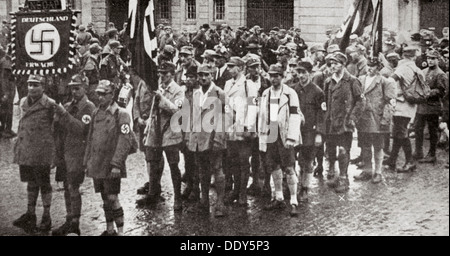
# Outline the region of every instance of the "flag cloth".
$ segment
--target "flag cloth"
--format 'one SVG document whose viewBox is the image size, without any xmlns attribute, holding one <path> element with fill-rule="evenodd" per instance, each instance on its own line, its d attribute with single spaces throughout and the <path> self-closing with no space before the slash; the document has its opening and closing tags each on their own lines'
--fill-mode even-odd
<svg viewBox="0 0 450 256">
<path fill-rule="evenodd" d="M 377 6 L 376 7 L 373 21 L 372 25 L 371 38 L 371 42 L 370 57 L 374 58 L 378 57 L 378 53 L 382 52 L 383 36 L 383 17 L 382 13 L 383 7 L 383 2 L 382 0 L 378 0 Z"/>
<path fill-rule="evenodd" d="M 350 8 L 348 13 L 337 35 L 337 38 L 340 38 L 340 48 L 344 53 L 346 48 L 349 44 L 349 38 L 351 34 L 356 34 L 361 37 L 365 27 L 369 26 L 373 22 L 374 10 L 372 0 L 355 0 L 353 4 Z"/>
<path fill-rule="evenodd" d="M 153 91 L 158 89 L 158 84 L 157 67 L 155 61 L 153 60 L 156 56 L 157 52 L 157 40 L 155 32 L 154 4 L 154 0 L 129 0 L 128 19 L 128 23 L 127 32 L 130 37 L 130 47 L 129 49 L 132 55 L 131 66 L 139 77 L 144 80 L 151 89 Z"/>
</svg>

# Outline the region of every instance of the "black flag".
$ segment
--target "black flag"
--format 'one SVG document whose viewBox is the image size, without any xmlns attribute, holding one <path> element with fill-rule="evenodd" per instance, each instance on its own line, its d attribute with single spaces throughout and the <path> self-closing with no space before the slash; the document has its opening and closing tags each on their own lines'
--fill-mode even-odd
<svg viewBox="0 0 450 256">
<path fill-rule="evenodd" d="M 156 56 L 157 52 L 157 40 L 155 32 L 154 5 L 154 0 L 129 0 L 128 23 L 127 31 L 130 37 L 130 50 L 132 54 L 131 66 L 139 77 L 144 80 L 151 89 L 153 91 L 158 89 L 158 84 L 157 67 L 155 61 L 153 60 Z"/>
<path fill-rule="evenodd" d="M 352 6 L 350 7 L 349 12 L 344 21 L 337 35 L 338 38 L 340 38 L 340 48 L 343 53 L 347 47 L 349 43 L 349 39 L 351 34 L 356 34 L 360 37 L 364 31 L 364 28 L 372 24 L 373 19 L 374 11 L 372 0 L 355 0 Z"/>
<path fill-rule="evenodd" d="M 382 0 L 378 0 L 378 2 L 376 8 L 372 26 L 371 46 L 370 53 L 370 57 L 375 58 L 377 58 L 379 53 L 382 52 L 382 46 L 383 40 L 382 36 L 383 34 L 382 30 L 383 26 L 383 18 L 382 11 L 383 7 L 383 2 Z"/>
</svg>

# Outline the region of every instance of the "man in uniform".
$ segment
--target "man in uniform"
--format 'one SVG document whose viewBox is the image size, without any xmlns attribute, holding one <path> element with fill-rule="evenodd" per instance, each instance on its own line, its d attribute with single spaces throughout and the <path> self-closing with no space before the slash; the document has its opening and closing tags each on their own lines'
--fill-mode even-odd
<svg viewBox="0 0 450 256">
<path fill-rule="evenodd" d="M 96 106 L 86 97 L 85 88 L 88 83 L 88 79 L 83 75 L 73 75 L 70 84 L 73 100 L 63 106 L 58 104 L 55 109 L 56 116 L 55 120 L 60 127 L 63 134 L 64 153 L 64 160 L 66 168 L 64 183 L 64 195 L 66 207 L 66 222 L 60 227 L 52 232 L 52 235 L 65 235 L 71 233 L 75 233 L 80 235 L 79 222 L 81 214 L 82 199 L 79 189 L 84 180 L 84 176 L 85 166 L 83 166 L 83 160 L 85 152 L 86 142 L 86 138 L 93 111 Z"/>
<path fill-rule="evenodd" d="M 87 85 L 86 92 L 88 99 L 93 102 L 97 107 L 99 103 L 98 100 L 97 95 L 95 92 L 95 90 L 97 86 L 100 79 L 100 68 L 99 64 L 100 58 L 100 54 L 102 49 L 96 42 L 89 47 L 90 54 L 86 63 L 84 67 L 84 72 L 89 80 L 89 84 Z"/>
<path fill-rule="evenodd" d="M 256 99 L 258 91 L 256 87 L 249 87 L 244 73 L 244 67 L 245 63 L 240 57 L 231 57 L 227 65 L 232 78 L 226 82 L 224 90 L 228 100 L 226 107 L 226 112 L 227 152 L 227 173 L 233 175 L 233 187 L 232 191 L 226 198 L 226 203 L 231 203 L 237 199 L 239 205 L 243 206 L 247 204 L 247 186 L 250 172 L 249 159 L 251 155 L 251 140 L 256 138 L 256 117 L 257 113 L 255 104 L 249 105 L 247 99 Z"/>
<path fill-rule="evenodd" d="M 297 55 L 299 59 L 301 59 L 305 57 L 305 50 L 309 49 L 308 48 L 308 46 L 305 42 L 300 36 L 301 34 L 301 30 L 300 28 L 296 28 L 295 31 L 295 35 L 293 41 L 297 46 Z"/>
<path fill-rule="evenodd" d="M 119 195 L 121 188 L 121 179 L 127 177 L 126 166 L 126 160 L 129 154 L 134 152 L 138 146 L 133 133 L 130 127 L 132 121 L 129 115 L 124 109 L 119 107 L 113 99 L 114 95 L 114 87 L 110 81 L 101 79 L 96 90 L 99 98 L 99 106 L 93 112 L 89 128 L 85 153 L 84 161 L 87 171 L 87 176 L 93 178 L 95 193 L 101 193 L 106 222 L 106 230 L 100 235 L 105 236 L 123 235 L 124 221 L 124 212 L 119 200 Z M 117 233 L 114 227 L 114 222 L 117 228 Z"/>
<path fill-rule="evenodd" d="M 290 215 L 294 216 L 298 215 L 297 187 L 298 181 L 298 176 L 295 170 L 295 154 L 294 147 L 301 143 L 301 138 L 300 127 L 304 119 L 300 111 L 297 93 L 291 88 L 281 82 L 283 77 L 283 69 L 280 65 L 276 64 L 270 67 L 269 71 L 271 87 L 265 90 L 262 96 L 259 107 L 258 131 L 260 142 L 260 150 L 266 152 L 266 157 L 267 171 L 271 173 L 274 184 L 274 189 L 271 202 L 264 207 L 265 210 L 270 210 L 281 209 L 285 207 L 283 192 L 283 171 L 286 175 L 286 179 L 290 193 L 290 204 L 291 206 Z"/>
<path fill-rule="evenodd" d="M 50 167 L 53 161 L 53 154 L 55 149 L 53 132 L 52 132 L 54 109 L 56 105 L 55 101 L 44 94 L 44 77 L 37 75 L 30 75 L 27 81 L 28 85 L 28 96 L 21 99 L 19 105 L 19 117 L 18 137 L 14 149 L 14 162 L 19 165 L 21 182 L 27 182 L 28 206 L 27 212 L 13 222 L 14 226 L 22 228 L 27 232 L 34 232 L 36 229 L 36 216 L 35 211 L 38 196 L 40 191 L 44 209 L 42 219 L 40 226 L 40 230 L 46 232 L 51 229 L 51 223 L 50 210 L 52 198 L 52 187 L 50 181 Z"/>
<path fill-rule="evenodd" d="M 14 100 L 16 88 L 15 84 L 16 84 L 15 78 L 12 73 L 11 66 L 11 57 L 4 51 L 0 45 L 0 110 L 0 137 L 7 138 L 12 138 L 18 135 L 12 131 L 13 119 L 13 112 Z"/>
<path fill-rule="evenodd" d="M 361 173 L 353 178 L 356 180 L 365 181 L 372 180 L 373 183 L 378 183 L 382 181 L 382 170 L 384 138 L 385 134 L 389 134 L 391 121 L 393 113 L 395 101 L 395 88 L 392 79 L 387 79 L 379 74 L 380 64 L 377 58 L 368 60 L 368 71 L 367 76 L 363 76 L 359 79 L 363 87 L 363 96 L 366 102 L 363 109 L 361 109 L 360 119 L 357 122 L 356 126 L 360 135 L 361 151 L 362 160 L 366 165 Z M 375 168 L 372 168 L 372 157 L 374 158 Z M 372 152 L 373 145 L 373 154 Z"/>
<path fill-rule="evenodd" d="M 199 62 L 195 60 L 193 56 L 194 56 L 193 49 L 191 46 L 185 46 L 183 47 L 182 47 L 179 53 L 179 62 L 181 63 L 181 67 L 176 71 L 174 80 L 178 85 L 182 86 L 185 84 L 186 78 L 186 73 L 189 67 L 194 66 L 198 67 L 200 64 Z"/>
<path fill-rule="evenodd" d="M 217 195 L 217 200 L 214 214 L 217 218 L 225 215 L 224 197 L 225 189 L 225 178 L 222 167 L 224 152 L 226 148 L 226 144 L 224 126 L 222 121 L 224 113 L 225 98 L 226 96 L 224 92 L 212 82 L 212 74 L 210 69 L 205 66 L 200 66 L 197 71 L 200 88 L 194 91 L 193 98 L 193 117 L 191 123 L 192 131 L 190 134 L 188 149 L 194 153 L 196 158 L 200 172 L 201 194 L 201 200 L 197 206 L 200 211 L 209 213 L 209 191 L 212 173 L 215 178 L 215 188 Z M 212 118 L 209 120 L 203 120 L 206 118 Z M 211 117 L 211 112 L 215 114 Z"/>
<path fill-rule="evenodd" d="M 255 196 L 260 195 L 262 191 L 264 195 L 269 195 L 269 197 L 271 193 L 270 182 L 270 174 L 266 170 L 265 157 L 264 152 L 259 151 L 259 138 L 254 138 L 251 143 L 252 152 L 251 163 L 251 168 L 252 182 L 248 189 L 248 194 Z M 246 64 L 247 68 L 247 72 L 246 81 L 248 86 L 257 90 L 258 99 L 265 90 L 271 86 L 269 79 L 265 78 L 261 73 L 261 66 L 260 59 L 256 58 L 252 58 L 247 60 Z"/>
<path fill-rule="evenodd" d="M 426 57 L 427 55 L 428 68 L 423 70 L 426 79 L 426 83 L 430 86 L 431 92 L 426 103 L 418 104 L 415 129 L 416 137 L 416 145 L 415 158 L 421 163 L 436 163 L 436 149 L 438 140 L 439 117 L 442 113 L 442 107 L 441 102 L 445 94 L 446 87 L 448 83 L 448 79 L 446 75 L 439 67 L 439 61 L 440 55 L 438 51 L 433 49 L 428 51 Z M 430 136 L 430 146 L 428 154 L 424 159 L 423 154 L 423 134 L 425 126 L 427 122 Z"/>
<path fill-rule="evenodd" d="M 334 74 L 325 81 L 324 91 L 326 104 L 325 106 L 326 112 L 323 130 L 319 132 L 326 135 L 326 141 L 329 164 L 329 174 L 328 178 L 333 179 L 326 184 L 335 189 L 337 193 L 347 192 L 349 183 L 348 178 L 348 168 L 350 157 L 350 152 L 352 141 L 352 134 L 355 128 L 355 124 L 358 119 L 356 115 L 358 113 L 357 109 L 360 109 L 362 105 L 361 99 L 361 87 L 360 82 L 345 69 L 347 58 L 344 53 L 336 52 L 330 57 L 331 71 Z M 339 176 L 335 175 L 335 163 L 337 159 L 339 163 Z M 337 152 L 336 147 L 339 147 L 339 157 L 335 156 Z"/>
<path fill-rule="evenodd" d="M 120 57 L 120 52 L 123 47 L 119 41 L 112 41 L 108 44 L 111 48 L 111 53 L 101 61 L 100 68 L 100 80 L 109 80 L 112 84 L 118 88 L 120 81 L 120 75 L 121 69 L 127 67 Z"/>
<path fill-rule="evenodd" d="M 423 77 L 422 71 L 415 64 L 417 49 L 411 46 L 403 48 L 403 55 L 404 59 L 400 61 L 398 66 L 394 73 L 391 77 L 397 81 L 397 94 L 395 106 L 395 111 L 393 117 L 393 142 L 391 155 L 382 163 L 392 169 L 396 170 L 396 165 L 398 154 L 401 148 L 403 148 L 405 155 L 405 163 L 403 167 L 397 169 L 397 172 L 408 172 L 413 171 L 416 167 L 413 161 L 411 144 L 408 132 L 408 126 L 412 118 L 415 117 L 417 109 L 417 104 L 408 102 L 402 92 L 400 81 L 406 89 L 407 88 L 415 85 L 413 84 L 419 75 Z"/>
<path fill-rule="evenodd" d="M 173 207 L 174 211 L 182 211 L 181 188 L 181 173 L 178 166 L 180 159 L 179 157 L 180 147 L 183 140 L 181 131 L 175 130 L 171 121 L 172 117 L 181 109 L 184 98 L 184 91 L 173 79 L 175 72 L 175 64 L 167 62 L 159 67 L 158 72 L 160 79 L 159 89 L 154 92 L 153 107 L 151 110 L 149 119 L 145 131 L 144 144 L 146 147 L 146 160 L 150 168 L 150 178 L 149 191 L 148 195 L 141 200 L 136 201 L 139 204 L 155 203 L 161 194 L 161 179 L 164 169 L 159 167 L 164 160 L 163 155 L 164 150 L 170 170 L 174 195 L 174 203 Z"/>
<path fill-rule="evenodd" d="M 219 88 L 223 89 L 227 80 L 231 79 L 231 75 L 226 64 L 229 58 L 229 54 L 228 50 L 224 47 L 217 47 L 216 52 L 214 56 L 215 65 L 217 69 L 216 73 L 212 74 L 213 76 L 213 81 Z"/>
<path fill-rule="evenodd" d="M 308 198 L 308 193 L 310 189 L 310 185 L 313 174 L 313 161 L 315 157 L 316 148 L 323 143 L 322 134 L 318 133 L 318 128 L 323 125 L 323 118 L 325 110 L 325 104 L 323 91 L 316 85 L 312 81 L 311 76 L 313 65 L 307 61 L 300 61 L 296 69 L 300 81 L 292 87 L 296 92 L 299 98 L 300 108 L 303 114 L 304 114 L 305 122 L 301 130 L 301 136 L 303 140 L 302 144 L 296 148 L 298 155 L 298 163 L 300 167 L 300 201 L 305 202 Z"/>
</svg>

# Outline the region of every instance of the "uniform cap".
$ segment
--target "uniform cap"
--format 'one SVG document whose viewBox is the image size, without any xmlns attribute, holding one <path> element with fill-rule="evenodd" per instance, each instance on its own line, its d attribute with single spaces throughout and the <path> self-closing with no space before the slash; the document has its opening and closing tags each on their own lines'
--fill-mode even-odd
<svg viewBox="0 0 450 256">
<path fill-rule="evenodd" d="M 98 85 L 96 89 L 94 90 L 97 92 L 108 93 L 113 92 L 113 84 L 108 80 L 100 80 Z"/>
<path fill-rule="evenodd" d="M 181 51 L 178 53 L 183 54 L 193 55 L 193 48 L 189 46 L 184 46 L 179 50 Z"/>
<path fill-rule="evenodd" d="M 346 55 L 340 52 L 335 52 L 329 59 L 329 60 L 333 60 L 338 62 L 344 65 L 346 65 L 347 61 L 347 59 Z"/>
<path fill-rule="evenodd" d="M 340 50 L 339 45 L 335 44 L 331 44 L 333 45 L 328 46 L 327 51 L 328 54 L 335 53 L 335 52 L 339 52 Z"/>
<path fill-rule="evenodd" d="M 210 28 L 209 24 L 204 24 L 203 23 L 202 28 L 206 29 L 210 29 Z"/>
<path fill-rule="evenodd" d="M 175 64 L 174 64 L 170 62 L 165 62 L 161 64 L 158 69 L 158 72 L 167 72 L 174 73 L 176 68 Z"/>
<path fill-rule="evenodd" d="M 83 75 L 79 74 L 75 74 L 77 75 L 72 76 L 71 80 L 68 85 L 71 86 L 82 85 L 86 85 L 88 82 L 87 77 Z"/>
<path fill-rule="evenodd" d="M 119 49 L 123 48 L 123 47 L 119 41 L 114 40 L 110 42 L 109 45 L 111 48 L 112 49 L 117 48 L 121 48 Z"/>
<path fill-rule="evenodd" d="M 44 79 L 42 76 L 38 75 L 30 75 L 28 78 L 27 83 L 37 83 L 42 84 Z"/>
<path fill-rule="evenodd" d="M 440 56 L 439 52 L 435 49 L 430 49 L 432 50 L 428 50 L 426 54 L 427 57 L 430 57 L 439 58 Z"/>
<path fill-rule="evenodd" d="M 311 53 L 316 53 L 314 52 L 321 51 L 326 52 L 326 51 L 323 46 L 322 44 L 317 44 L 313 46 L 312 46 L 310 50 Z"/>
<path fill-rule="evenodd" d="M 385 57 L 388 58 L 395 58 L 399 60 L 401 59 L 400 55 L 398 53 L 392 52 L 394 53 L 390 53 Z"/>
<path fill-rule="evenodd" d="M 163 53 L 170 54 L 174 54 L 176 50 L 172 45 L 165 45 L 163 51 Z"/>
<path fill-rule="evenodd" d="M 97 43 L 93 43 L 95 44 L 91 44 L 89 48 L 89 50 L 91 54 L 96 54 L 102 51 L 102 47 Z"/>
<path fill-rule="evenodd" d="M 245 65 L 245 62 L 239 57 L 234 56 L 230 58 L 229 62 L 227 62 L 227 65 L 230 66 L 239 66 L 241 67 Z"/>
<path fill-rule="evenodd" d="M 246 64 L 248 68 L 249 67 L 259 65 L 261 64 L 260 60 L 255 58 L 251 58 L 249 59 L 248 59 Z"/>
<path fill-rule="evenodd" d="M 313 66 L 311 62 L 307 61 L 300 61 L 297 66 L 296 69 L 297 70 L 304 70 L 308 72 L 309 73 L 311 73 L 313 68 Z"/>
<path fill-rule="evenodd" d="M 299 59 L 297 58 L 290 58 L 288 61 L 288 65 L 296 65 L 297 67 Z"/>
<path fill-rule="evenodd" d="M 203 54 L 200 56 L 203 58 L 213 58 L 213 56 L 214 56 L 216 52 L 213 50 L 208 49 L 206 50 L 205 50 Z"/>
<path fill-rule="evenodd" d="M 213 69 L 206 65 L 200 65 L 202 66 L 198 67 L 197 72 L 197 74 L 204 73 L 210 74 L 213 73 Z"/>
<path fill-rule="evenodd" d="M 282 66 L 277 64 L 274 64 L 270 66 L 268 73 L 271 74 L 278 74 L 283 75 L 284 71 Z"/>
<path fill-rule="evenodd" d="M 359 36 L 355 34 L 351 34 L 353 35 L 350 35 L 350 40 L 356 40 L 358 37 Z"/>
<path fill-rule="evenodd" d="M 111 37 L 117 34 L 118 34 L 118 30 L 115 28 L 111 28 L 113 29 L 108 29 L 110 30 L 106 31 L 106 34 L 109 36 L 107 37 Z"/>
<path fill-rule="evenodd" d="M 407 46 L 403 48 L 403 52 L 414 52 L 418 50 L 416 47 L 412 46 Z"/>
</svg>

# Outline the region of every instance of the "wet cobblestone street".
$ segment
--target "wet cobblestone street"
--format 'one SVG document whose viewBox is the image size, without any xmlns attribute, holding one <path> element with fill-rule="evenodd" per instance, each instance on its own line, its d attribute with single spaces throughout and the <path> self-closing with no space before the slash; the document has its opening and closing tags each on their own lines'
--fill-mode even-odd
<svg viewBox="0 0 450 256">
<path fill-rule="evenodd" d="M 122 191 L 119 197 L 125 212 L 125 235 L 136 236 L 146 235 L 157 236 L 190 236 L 194 235 L 215 236 L 264 236 L 268 235 L 284 236 L 325 235 L 329 236 L 360 235 L 449 235 L 449 170 L 443 167 L 448 160 L 448 152 L 439 149 L 437 165 L 426 164 L 418 165 L 416 172 L 401 174 L 384 170 L 382 183 L 356 182 L 352 178 L 360 172 L 353 164 L 349 169 L 350 190 L 346 194 L 339 195 L 325 185 L 326 178 L 320 179 L 314 178 L 309 203 L 299 205 L 299 217 L 291 218 L 287 209 L 279 211 L 269 212 L 261 210 L 267 199 L 249 197 L 249 206 L 245 208 L 233 205 L 228 207 L 229 215 L 223 218 L 215 218 L 212 214 L 205 216 L 187 212 L 185 206 L 183 212 L 174 214 L 172 207 L 173 199 L 170 171 L 166 167 L 163 177 L 163 196 L 165 200 L 152 207 L 146 208 L 137 208 L 135 202 L 139 197 L 135 191 L 148 179 L 146 174 L 144 156 L 141 152 L 132 155 L 127 159 L 128 177 L 122 181 Z M 26 211 L 26 184 L 20 182 L 18 166 L 12 163 L 12 140 L 0 139 L 0 236 L 27 235 L 22 230 L 13 226 L 11 222 Z M 104 214 L 100 195 L 94 193 L 92 178 L 86 178 L 81 188 L 83 204 L 80 228 L 83 236 L 95 236 L 101 234 L 105 228 Z M 54 180 L 54 170 L 52 170 L 53 201 L 51 211 L 54 228 L 59 227 L 65 221 L 65 208 L 63 191 L 57 189 L 58 185 Z M 42 204 L 39 198 L 37 208 L 38 224 L 42 211 Z M 353 157 L 360 152 L 354 139 Z M 403 163 L 403 152 L 398 162 Z"/>
</svg>

